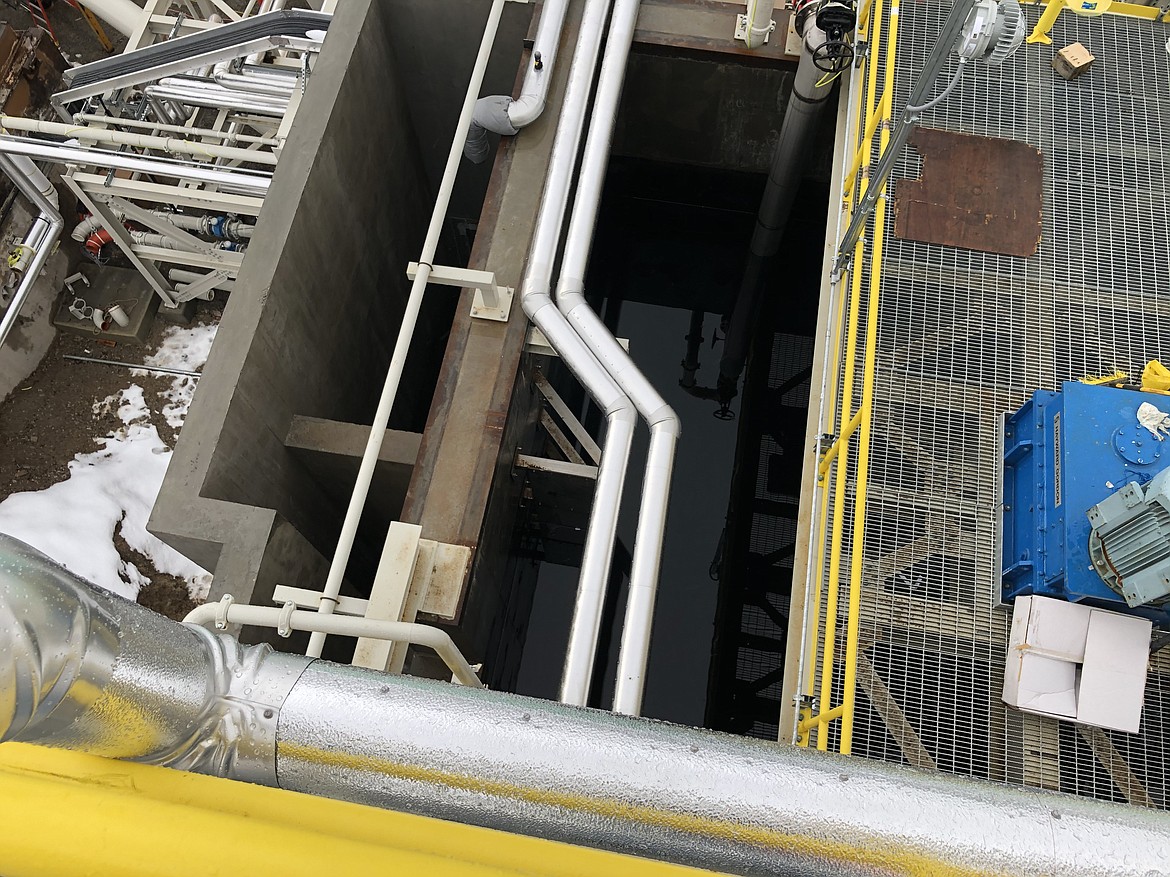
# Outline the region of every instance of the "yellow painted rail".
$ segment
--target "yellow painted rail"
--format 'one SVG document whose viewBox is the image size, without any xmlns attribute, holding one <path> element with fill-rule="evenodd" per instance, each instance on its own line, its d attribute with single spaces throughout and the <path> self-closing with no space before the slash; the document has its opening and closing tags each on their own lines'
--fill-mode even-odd
<svg viewBox="0 0 1170 877">
<path fill-rule="evenodd" d="M 701 877 L 711 872 L 207 776 L 17 743 L 0 744 L 0 873 L 7 877 L 70 877 L 74 875 L 117 875 L 121 877 L 201 877 L 276 874 L 286 877 L 334 875 L 426 875 L 430 877 L 595 877 Z"/>
<path fill-rule="evenodd" d="M 886 202 L 883 193 L 874 212 L 871 249 L 867 259 L 865 240 L 857 243 L 849 273 L 833 286 L 837 299 L 831 335 L 825 424 L 838 423 L 836 433 L 818 461 L 816 490 L 822 492 L 812 545 L 817 546 L 811 608 L 812 634 L 806 642 L 804 700 L 797 727 L 797 743 L 808 747 L 815 731 L 816 748 L 829 750 L 831 722 L 841 721 L 836 750 L 847 755 L 851 750 L 858 644 L 869 439 L 872 421 L 872 398 L 876 367 L 876 340 Z M 855 74 L 852 112 L 858 137 L 846 171 L 841 208 L 845 217 L 868 190 L 870 166 L 880 159 L 889 142 L 898 23 L 898 0 L 868 0 L 859 19 L 858 39 L 869 44 L 865 65 Z M 849 603 L 845 618 L 844 661 L 837 657 L 842 576 L 848 575 Z M 848 547 L 849 567 L 845 570 L 845 524 L 851 461 L 857 466 L 853 482 L 853 517 Z M 841 703 L 830 709 L 838 662 L 843 670 Z M 837 412 L 836 387 L 844 388 L 841 409 Z M 862 376 L 859 389 L 856 380 L 859 367 Z"/>
<path fill-rule="evenodd" d="M 825 378 L 823 429 L 836 431 L 823 439 L 816 471 L 816 501 L 811 542 L 813 557 L 807 631 L 804 641 L 802 695 L 795 736 L 798 745 L 851 754 L 859 641 L 869 464 L 884 239 L 887 213 L 885 181 L 867 228 L 869 252 L 865 235 L 856 244 L 848 272 L 832 283 L 833 304 Z M 869 44 L 863 66 L 853 73 L 849 113 L 856 137 L 846 165 L 841 196 L 841 214 L 847 226 L 854 208 L 870 189 L 869 173 L 890 146 L 900 0 L 865 0 L 858 18 L 858 40 Z M 1157 8 L 1112 1 L 1106 13 L 1167 21 L 1170 17 Z M 1052 0 L 1041 24 L 1050 26 L 1065 0 Z M 848 600 L 843 626 L 841 620 L 842 587 L 847 587 Z M 846 509 L 852 504 L 852 522 L 846 532 Z M 830 734 L 833 722 L 840 722 L 838 735 Z"/>
</svg>

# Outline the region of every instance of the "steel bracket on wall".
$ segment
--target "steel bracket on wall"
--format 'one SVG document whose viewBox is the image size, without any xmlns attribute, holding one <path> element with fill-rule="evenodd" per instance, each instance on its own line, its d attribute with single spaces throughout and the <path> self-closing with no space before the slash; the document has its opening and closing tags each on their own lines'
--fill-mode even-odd
<svg viewBox="0 0 1170 877">
<path fill-rule="evenodd" d="M 442 285 L 474 289 L 475 293 L 471 313 L 473 318 L 503 322 L 508 321 L 514 294 L 514 288 L 497 285 L 495 272 L 450 267 L 437 265 L 432 267 L 427 281 Z M 413 281 L 419 270 L 419 262 L 410 262 L 407 269 L 407 277 Z"/>
<path fill-rule="evenodd" d="M 736 18 L 736 26 L 734 34 L 734 39 L 746 43 L 749 37 L 750 23 L 747 14 L 739 13 Z M 772 19 L 768 32 L 764 34 L 764 42 L 765 46 L 769 42 L 772 31 L 775 29 L 776 23 Z"/>
</svg>

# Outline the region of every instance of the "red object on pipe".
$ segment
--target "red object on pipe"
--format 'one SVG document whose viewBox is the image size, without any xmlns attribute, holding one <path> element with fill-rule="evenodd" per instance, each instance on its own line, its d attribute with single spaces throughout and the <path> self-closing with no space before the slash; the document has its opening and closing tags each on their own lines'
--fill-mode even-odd
<svg viewBox="0 0 1170 877">
<path fill-rule="evenodd" d="M 103 228 L 96 231 L 89 235 L 85 242 L 84 247 L 86 251 L 96 258 L 100 255 L 101 250 L 103 246 L 113 241 L 109 231 Z"/>
</svg>

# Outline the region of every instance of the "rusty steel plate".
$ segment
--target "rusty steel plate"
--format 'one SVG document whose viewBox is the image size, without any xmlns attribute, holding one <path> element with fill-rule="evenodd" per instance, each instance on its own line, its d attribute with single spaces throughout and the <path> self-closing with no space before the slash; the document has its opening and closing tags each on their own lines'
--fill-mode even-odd
<svg viewBox="0 0 1170 877">
<path fill-rule="evenodd" d="M 897 181 L 895 204 L 895 233 L 899 238 L 1024 258 L 1036 254 L 1041 236 L 1043 161 L 1042 152 L 1024 142 L 920 128 L 913 133 L 910 142 L 923 160 L 920 178 Z"/>
</svg>

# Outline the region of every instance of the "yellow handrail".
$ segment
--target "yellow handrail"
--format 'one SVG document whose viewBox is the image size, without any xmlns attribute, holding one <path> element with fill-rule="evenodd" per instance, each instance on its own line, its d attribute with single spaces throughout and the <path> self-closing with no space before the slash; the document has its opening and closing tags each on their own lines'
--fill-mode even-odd
<svg viewBox="0 0 1170 877">
<path fill-rule="evenodd" d="M 836 351 L 844 324 L 844 353 L 832 366 L 826 386 L 842 386 L 846 391 L 838 413 L 835 393 L 829 392 L 825 423 L 839 422 L 838 434 L 818 464 L 816 489 L 824 491 L 817 525 L 818 543 L 823 546 L 828 535 L 828 550 L 818 550 L 811 610 L 814 631 L 806 650 L 808 668 L 805 691 L 810 697 L 816 689 L 818 666 L 820 671 L 819 712 L 814 716 L 806 706 L 796 728 L 798 745 L 808 746 L 813 728 L 817 730 L 817 749 L 828 750 L 830 722 L 842 720 L 839 751 L 848 753 L 851 749 L 858 652 L 865 500 L 868 474 L 873 388 L 876 369 L 876 338 L 881 276 L 880 265 L 886 215 L 885 186 L 875 211 L 871 261 L 866 265 L 864 240 L 857 243 L 848 277 L 848 294 L 839 295 L 829 350 Z M 847 216 L 869 188 L 868 168 L 874 157 L 874 139 L 880 131 L 878 158 L 889 146 L 898 7 L 895 0 L 886 16 L 884 0 L 870 0 L 860 20 L 869 26 L 870 53 L 865 66 L 865 95 L 852 110 L 863 120 L 842 193 L 842 211 Z M 849 446 L 857 436 L 857 470 L 854 482 L 854 511 L 850 544 L 849 593 L 845 635 L 843 694 L 841 703 L 830 709 L 835 677 L 846 497 L 849 484 Z M 854 396 L 863 294 L 866 302 L 860 400 Z M 884 28 L 886 36 L 882 93 L 877 95 L 879 58 Z M 822 599 L 826 608 L 823 635 L 819 627 Z M 828 580 L 825 588 L 826 553 Z"/>
<path fill-rule="evenodd" d="M 823 707 L 830 704 L 834 674 L 834 656 L 838 615 L 845 500 L 848 478 L 848 455 L 837 455 L 832 487 L 834 497 L 829 550 L 825 629 L 822 644 L 821 679 L 819 700 Z M 843 387 L 853 388 L 856 361 L 861 290 L 861 274 L 856 268 L 850 272 L 850 289 L 844 362 Z M 883 0 L 874 0 L 873 18 L 877 26 L 871 29 L 870 59 L 867 63 L 866 118 L 872 117 L 879 102 L 876 98 L 877 66 L 871 60 L 877 56 L 881 42 L 881 18 L 884 6 Z M 823 712 L 817 724 L 817 749 L 827 752 L 829 720 Z M 844 436 L 854 415 L 848 397 L 841 408 L 839 433 Z M 862 264 L 864 245 L 860 240 L 855 249 L 854 266 Z M 863 144 L 863 165 L 869 162 L 872 138 Z M 858 198 L 862 198 L 868 187 L 868 177 L 862 176 Z M 830 487 L 826 483 L 826 497 Z"/>
<path fill-rule="evenodd" d="M 865 535 L 865 514 L 876 358 L 876 352 L 886 208 L 886 182 L 882 183 L 883 188 L 875 209 L 871 261 L 868 279 L 869 290 L 860 424 L 851 557 L 849 605 L 847 621 L 843 710 L 839 751 L 843 754 L 851 754 L 854 714 Z M 887 95 L 893 92 L 899 8 L 896 1 L 890 8 L 883 92 Z M 883 155 L 889 147 L 889 125 L 882 128 L 879 156 Z"/>
<path fill-rule="evenodd" d="M 891 92 L 885 91 L 875 110 L 867 120 L 863 144 L 871 142 L 877 131 L 878 125 L 890 118 L 890 108 Z M 848 192 L 852 191 L 856 176 L 861 164 L 863 148 L 859 148 L 855 153 L 844 182 L 843 189 Z"/>
<path fill-rule="evenodd" d="M 847 424 L 843 433 L 833 441 L 818 468 L 819 477 L 826 474 L 833 461 L 838 455 L 842 446 L 848 443 L 849 439 L 861 424 L 862 413 L 860 409 Z"/>
<path fill-rule="evenodd" d="M 844 713 L 844 705 L 835 708 L 825 713 L 817 714 L 801 720 L 798 724 L 798 734 L 802 734 L 808 730 L 816 726 L 823 721 L 830 721 L 841 717 Z"/>
</svg>

